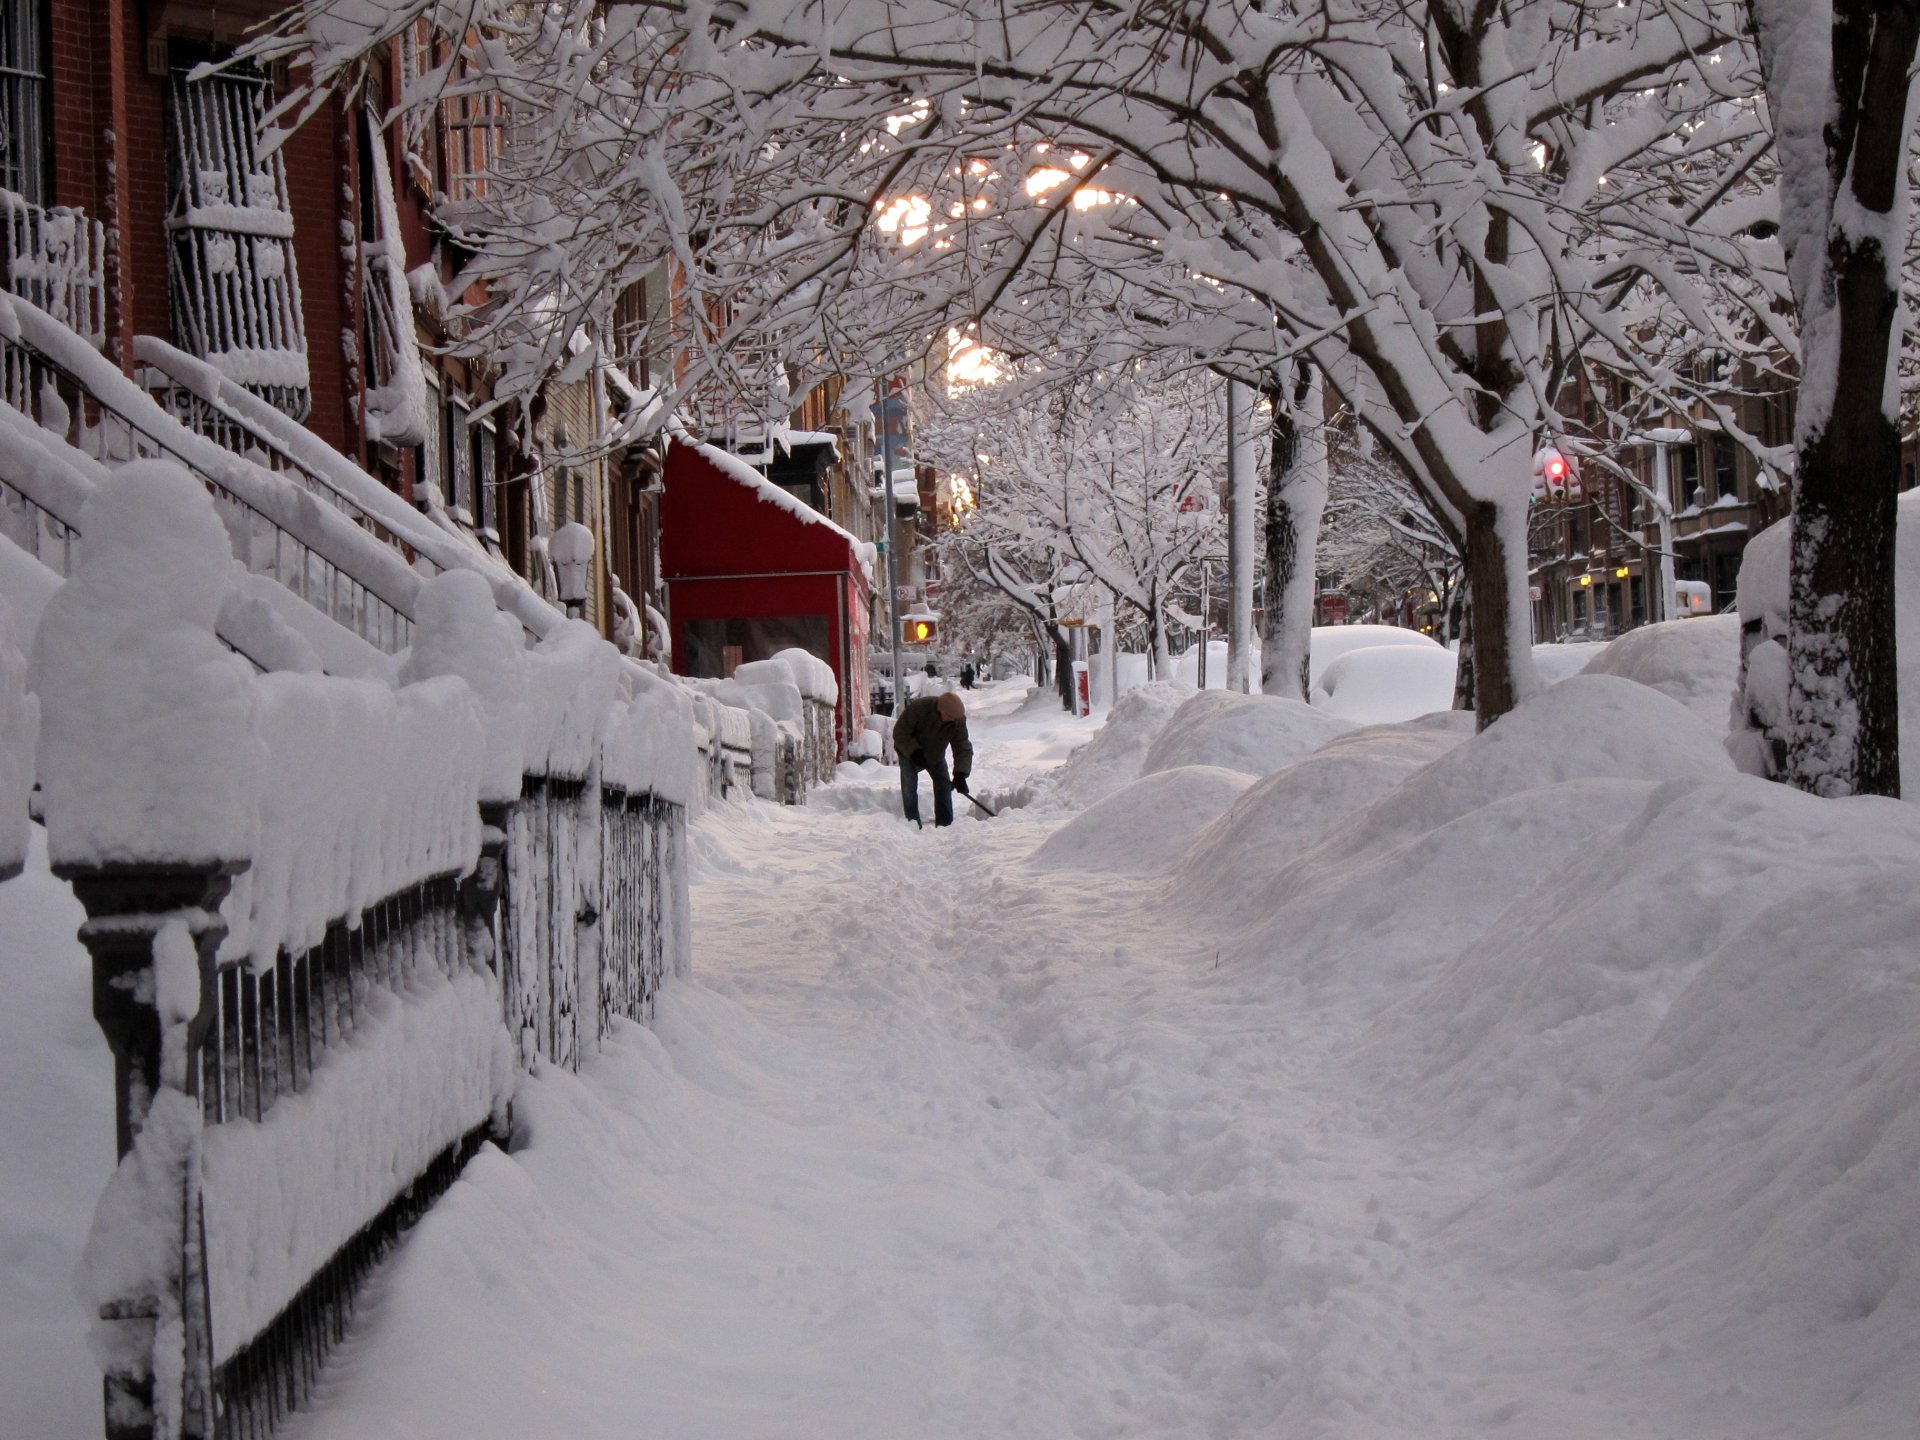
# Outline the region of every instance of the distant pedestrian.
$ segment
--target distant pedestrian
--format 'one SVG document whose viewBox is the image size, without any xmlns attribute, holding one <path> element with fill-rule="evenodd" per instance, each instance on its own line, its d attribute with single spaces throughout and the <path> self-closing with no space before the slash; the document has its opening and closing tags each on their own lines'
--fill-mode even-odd
<svg viewBox="0 0 1920 1440">
<path fill-rule="evenodd" d="M 975 668 L 971 662 L 967 662 L 962 668 L 960 676 L 960 682 L 963 689 L 969 690 L 973 688 L 976 675 Z"/>
<path fill-rule="evenodd" d="M 934 789 L 934 822 L 937 828 L 951 825 L 953 820 L 953 791 L 969 794 L 968 782 L 973 756 L 966 723 L 964 703 L 959 695 L 950 692 L 937 696 L 923 696 L 907 702 L 894 722 L 893 737 L 898 760 L 904 817 L 919 825 L 918 782 L 923 771 L 931 777 Z M 946 755 L 950 748 L 952 757 L 951 779 Z"/>
</svg>

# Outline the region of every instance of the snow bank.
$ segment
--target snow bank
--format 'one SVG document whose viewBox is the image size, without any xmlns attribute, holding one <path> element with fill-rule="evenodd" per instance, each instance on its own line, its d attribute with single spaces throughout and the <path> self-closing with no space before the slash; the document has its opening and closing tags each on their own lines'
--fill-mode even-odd
<svg viewBox="0 0 1920 1440">
<path fill-rule="evenodd" d="M 1183 896 L 1209 910 L 1247 917 L 1272 908 L 1271 878 L 1319 842 L 1339 824 L 1475 733 L 1472 713 L 1446 710 L 1401 724 L 1369 727 L 1337 737 L 1303 760 L 1256 781 L 1232 807 L 1198 833 L 1180 864 L 1176 889 Z"/>
<path fill-rule="evenodd" d="M 1675 998 L 1696 977 L 1700 964 L 1786 895 L 1811 899 L 1857 872 L 1900 871 L 1920 860 L 1920 817 L 1894 801 L 1830 803 L 1749 777 L 1723 774 L 1649 788 L 1645 806 L 1583 853 L 1575 885 L 1557 872 L 1538 877 L 1533 889 L 1510 878 L 1501 887 L 1509 903 L 1498 927 L 1462 949 L 1455 963 L 1430 988 L 1381 1022 L 1370 1048 L 1390 1060 L 1398 1084 L 1414 1083 L 1432 1128 L 1511 1162 L 1534 1156 L 1622 1078 Z M 1806 948 L 1792 963 L 1808 966 L 1827 946 Z"/>
<path fill-rule="evenodd" d="M 264 752 L 258 736 L 252 672 L 246 662 L 222 647 L 214 634 L 232 560 L 228 539 L 204 488 L 176 464 L 143 460 L 124 466 L 103 483 L 84 507 L 74 574 L 47 603 L 35 641 L 30 682 L 43 707 L 38 762 L 54 863 L 199 862 L 245 857 L 249 849 Z"/>
<path fill-rule="evenodd" d="M 1179 856 L 1200 829 L 1226 810 L 1255 781 L 1245 772 L 1210 766 L 1183 766 L 1145 775 L 1095 803 L 1052 834 L 1033 854 L 1033 863 L 1042 868 L 1071 868 L 1140 875 L 1155 872 Z"/>
<path fill-rule="evenodd" d="M 76 935 L 86 916 L 67 885 L 48 874 L 44 833 L 35 826 L 25 872 L 0 887 L 0 1079 L 0 1268 L 0 1389 L 8 1434 L 40 1437 L 94 1436 L 100 1433 L 100 1371 L 86 1343 L 92 1319 L 73 1281 L 95 1202 L 114 1167 L 113 1059 L 92 1012 L 92 968 Z"/>
<path fill-rule="evenodd" d="M 1432 762 L 1365 811 L 1336 840 L 1342 854 L 1353 855 L 1423 833 L 1499 799 L 1575 779 L 1629 779 L 1650 781 L 1727 774 L 1732 767 L 1717 739 L 1685 707 L 1647 687 L 1613 677 L 1578 675 L 1534 695 L 1487 729 Z"/>
<path fill-rule="evenodd" d="M 1351 650 L 1324 667 L 1310 697 L 1311 704 L 1329 714 L 1360 724 L 1388 724 L 1451 708 L 1454 696 L 1457 657 L 1442 647 L 1380 646 Z"/>
<path fill-rule="evenodd" d="M 1071 753 L 1053 777 L 1052 793 L 1070 806 L 1081 807 L 1095 802 L 1139 776 L 1147 751 L 1191 692 L 1173 682 L 1161 681 L 1139 686 L 1124 693 L 1094 736 Z"/>
<path fill-rule="evenodd" d="M 1588 664 L 1607 648 L 1604 642 L 1564 642 L 1540 644 L 1531 647 L 1534 662 L 1544 685 L 1552 685 L 1583 671 Z"/>
<path fill-rule="evenodd" d="M 1582 674 L 1617 676 L 1650 686 L 1685 705 L 1716 733 L 1727 725 L 1740 670 L 1740 618 L 1729 614 L 1682 619 L 1638 627 L 1611 642 L 1588 664 Z"/>
<path fill-rule="evenodd" d="M 1418 631 L 1396 626 L 1373 624 L 1313 627 L 1310 636 L 1309 669 L 1309 688 L 1318 684 L 1326 668 L 1342 656 L 1360 649 L 1380 647 L 1408 647 L 1439 650 L 1445 649 L 1432 637 Z"/>
<path fill-rule="evenodd" d="M 1333 738 L 1354 728 L 1351 722 L 1317 710 L 1301 702 L 1264 695 L 1245 695 L 1224 691 L 1195 693 L 1178 708 L 1149 748 L 1140 768 L 1143 775 L 1180 766 L 1217 766 L 1256 775 L 1268 774 L 1306 756 Z"/>
</svg>

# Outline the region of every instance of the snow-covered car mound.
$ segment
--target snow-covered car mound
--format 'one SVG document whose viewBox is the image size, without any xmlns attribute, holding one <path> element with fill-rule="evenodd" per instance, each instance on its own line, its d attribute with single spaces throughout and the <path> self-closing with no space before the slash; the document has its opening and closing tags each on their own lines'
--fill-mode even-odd
<svg viewBox="0 0 1920 1440">
<path fill-rule="evenodd" d="M 1740 680 L 1740 618 L 1732 613 L 1670 621 L 1639 627 L 1610 642 L 1585 668 L 1583 674 L 1616 676 L 1648 685 L 1685 705 L 1716 733 L 1723 733 L 1728 725 L 1733 697 Z"/>
<path fill-rule="evenodd" d="M 1394 645 L 1349 650 L 1324 668 L 1310 695 L 1311 704 L 1324 712 L 1360 724 L 1390 724 L 1449 709 L 1453 702 L 1457 664 L 1455 654 L 1441 647 Z"/>
<path fill-rule="evenodd" d="M 1613 677 L 1576 676 L 1535 696 L 1485 731 L 1447 747 L 1444 732 L 1451 715 L 1417 723 L 1443 732 L 1427 742 L 1442 753 L 1405 773 L 1405 778 L 1337 820 L 1305 848 L 1283 836 L 1286 801 L 1297 786 L 1311 816 L 1315 772 L 1302 766 L 1298 778 L 1253 791 L 1199 838 L 1181 863 L 1181 877 L 1206 866 L 1208 882 L 1170 895 L 1174 903 L 1237 916 L 1247 925 L 1237 950 L 1249 965 L 1286 957 L 1270 981 L 1327 1018 L 1322 1039 L 1329 1045 L 1428 981 L 1535 884 L 1586 871 L 1575 859 L 1601 833 L 1636 819 L 1666 781 L 1727 779 L 1735 772 L 1717 738 L 1677 702 L 1645 686 Z M 1383 731 L 1378 757 L 1353 772 L 1360 785 L 1388 783 L 1393 744 Z M 1344 806 L 1332 754 L 1325 761 L 1329 812 Z M 1266 896 L 1265 906 L 1233 902 L 1234 894 Z"/>
<path fill-rule="evenodd" d="M 1256 781 L 1227 811 L 1198 833 L 1178 863 L 1177 882 L 1182 894 L 1230 914 L 1252 914 L 1271 909 L 1274 899 L 1266 885 L 1248 882 L 1254 873 L 1274 874 L 1320 842 L 1338 823 L 1374 801 L 1474 733 L 1473 714 L 1447 710 L 1399 724 L 1367 727 L 1338 737 L 1305 759 Z"/>
<path fill-rule="evenodd" d="M 1185 766 L 1144 775 L 1093 805 L 1054 832 L 1032 855 L 1033 864 L 1043 868 L 1070 868 L 1140 876 L 1156 872 L 1180 856 L 1195 835 L 1239 799 L 1255 779 L 1244 772 L 1210 766 Z"/>
<path fill-rule="evenodd" d="M 1193 694 L 1174 713 L 1146 753 L 1139 773 L 1147 774 L 1183 766 L 1214 766 L 1262 776 L 1304 758 L 1331 740 L 1355 728 L 1352 723 L 1293 700 L 1264 695 L 1246 695 L 1224 691 L 1207 691 Z"/>
<path fill-rule="evenodd" d="M 1496 800 L 1572 780 L 1607 779 L 1654 781 L 1729 774 L 1734 769 L 1717 736 L 1679 703 L 1641 684 L 1613 677 L 1582 674 L 1540 692 L 1463 745 L 1449 751 L 1369 808 L 1338 840 L 1343 855 L 1393 844 L 1405 836 L 1423 834 Z"/>
<path fill-rule="evenodd" d="M 1162 681 L 1136 687 L 1122 695 L 1099 730 L 1060 765 L 1051 782 L 1050 793 L 1069 807 L 1080 808 L 1092 804 L 1139 777 L 1146 754 L 1174 714 L 1193 692 L 1173 682 Z"/>
<path fill-rule="evenodd" d="M 1318 684 L 1327 667 L 1349 653 L 1367 648 L 1402 647 L 1435 650 L 1446 650 L 1439 642 L 1421 632 L 1397 626 L 1374 624 L 1353 624 L 1315 627 L 1311 630 L 1309 645 L 1309 689 Z"/>
</svg>

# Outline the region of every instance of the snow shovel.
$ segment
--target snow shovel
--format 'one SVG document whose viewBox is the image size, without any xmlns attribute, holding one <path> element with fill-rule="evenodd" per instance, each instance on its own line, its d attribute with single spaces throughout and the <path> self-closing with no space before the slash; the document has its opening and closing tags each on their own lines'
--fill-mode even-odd
<svg viewBox="0 0 1920 1440">
<path fill-rule="evenodd" d="M 996 818 L 997 812 L 986 805 L 969 792 L 958 792 L 965 795 L 968 800 L 990 818 Z"/>
</svg>

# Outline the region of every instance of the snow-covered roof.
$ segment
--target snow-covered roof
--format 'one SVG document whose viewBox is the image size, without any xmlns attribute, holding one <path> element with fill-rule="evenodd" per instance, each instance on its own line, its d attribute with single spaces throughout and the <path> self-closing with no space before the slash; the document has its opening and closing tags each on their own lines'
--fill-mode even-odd
<svg viewBox="0 0 1920 1440">
<path fill-rule="evenodd" d="M 863 564 L 872 552 L 872 547 L 787 491 L 774 484 L 741 458 L 710 444 L 694 443 L 694 448 L 699 455 L 734 480 L 754 492 L 758 499 L 783 510 L 803 522 L 822 526 L 842 538 L 861 556 Z"/>
</svg>

